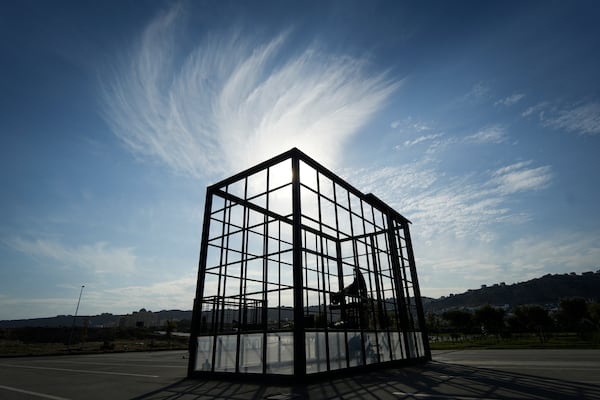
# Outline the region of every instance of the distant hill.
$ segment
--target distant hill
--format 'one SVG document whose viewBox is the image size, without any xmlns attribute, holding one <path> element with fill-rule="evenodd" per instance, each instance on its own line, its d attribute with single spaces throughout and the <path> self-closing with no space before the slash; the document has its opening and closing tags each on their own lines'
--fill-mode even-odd
<svg viewBox="0 0 600 400">
<path fill-rule="evenodd" d="M 15 320 L 6 320 L 0 321 L 0 328 L 12 328 L 35 327 L 70 327 L 73 323 L 73 315 L 60 315 L 55 317 L 39 318 Z M 76 319 L 76 326 L 82 326 L 85 320 L 91 318 L 98 318 L 96 317 L 78 316 Z M 118 321 L 118 317 L 111 314 L 108 314 Z"/>
<path fill-rule="evenodd" d="M 119 326 L 132 327 L 142 321 L 146 327 L 158 327 L 163 326 L 165 321 L 170 320 L 180 321 L 181 320 L 191 320 L 192 315 L 192 311 L 170 310 L 164 310 L 157 312 L 153 312 L 142 309 L 131 314 L 117 315 L 106 313 L 94 316 L 76 316 L 76 326 L 82 326 L 87 322 L 88 326 L 93 327 L 115 327 Z M 61 315 L 55 317 L 17 320 L 8 320 L 0 321 L 0 328 L 44 327 L 71 327 L 73 323 L 73 315 Z"/>
<path fill-rule="evenodd" d="M 423 302 L 425 312 L 441 313 L 447 310 L 477 308 L 486 304 L 512 307 L 525 304 L 557 305 L 562 297 L 582 297 L 595 302 L 600 302 L 600 270 L 596 272 L 587 272 L 579 275 L 574 273 L 557 275 L 550 274 L 524 282 L 507 285 L 502 283 L 436 299 L 424 297 Z M 180 321 L 192 319 L 192 311 L 172 310 L 163 310 L 156 313 L 142 309 L 131 314 L 121 315 L 114 315 L 109 313 L 93 316 L 78 316 L 76 320 L 76 326 L 83 326 L 85 322 L 91 327 L 113 327 L 120 326 L 131 327 L 142 322 L 144 327 L 157 327 L 164 326 L 165 321 L 170 320 Z M 43 327 L 70 327 L 73 323 L 73 316 L 67 315 L 45 318 L 0 321 L 0 328 Z M 286 308 L 281 310 L 269 309 L 269 319 L 281 317 L 293 318 L 292 308 Z"/>
<path fill-rule="evenodd" d="M 589 272 L 578 275 L 574 273 L 569 274 L 555 275 L 550 274 L 524 282 L 509 285 L 501 284 L 495 284 L 491 286 L 485 286 L 476 290 L 470 290 L 464 293 L 444 297 L 423 302 L 425 311 L 437 313 L 452 309 L 476 308 L 486 304 L 497 306 L 507 305 L 511 307 L 524 304 L 557 305 L 562 297 L 582 297 L 596 302 L 600 301 L 600 270 L 595 273 Z"/>
</svg>

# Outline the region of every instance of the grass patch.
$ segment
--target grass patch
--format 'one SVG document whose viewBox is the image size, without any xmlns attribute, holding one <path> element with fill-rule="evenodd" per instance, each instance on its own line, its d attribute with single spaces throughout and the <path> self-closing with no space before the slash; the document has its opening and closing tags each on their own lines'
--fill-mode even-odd
<svg viewBox="0 0 600 400">
<path fill-rule="evenodd" d="M 566 334 L 554 334 L 550 336 L 542 343 L 536 335 L 523 335 L 508 337 L 508 338 L 489 335 L 485 336 L 481 335 L 471 335 L 456 337 L 453 338 L 449 335 L 432 335 L 430 338 L 430 349 L 435 350 L 483 349 L 600 349 L 600 341 L 596 336 L 585 340 L 575 334 L 564 333 Z"/>
<path fill-rule="evenodd" d="M 79 343 L 68 346 L 62 343 L 27 343 L 17 340 L 0 340 L 0 357 L 42 356 L 47 355 L 78 354 L 86 354 L 137 351 L 172 350 L 186 350 L 188 345 L 187 340 L 173 340 L 171 341 L 159 339 L 142 340 L 136 339 L 119 339 L 109 342 L 94 341 Z"/>
</svg>

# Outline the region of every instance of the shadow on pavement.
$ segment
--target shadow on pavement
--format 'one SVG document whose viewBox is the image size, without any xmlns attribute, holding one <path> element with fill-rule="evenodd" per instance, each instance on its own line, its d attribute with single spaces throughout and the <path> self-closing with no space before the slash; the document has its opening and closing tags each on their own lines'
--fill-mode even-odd
<svg viewBox="0 0 600 400">
<path fill-rule="evenodd" d="M 600 386 L 553 379 L 486 368 L 475 368 L 467 366 L 437 362 L 431 362 L 424 366 L 399 369 L 391 369 L 303 385 L 283 386 L 212 380 L 183 380 L 159 390 L 134 398 L 155 400 L 220 399 L 247 400 L 263 399 L 270 400 L 303 399 L 463 399 L 559 399 L 563 400 L 600 399 Z"/>
</svg>

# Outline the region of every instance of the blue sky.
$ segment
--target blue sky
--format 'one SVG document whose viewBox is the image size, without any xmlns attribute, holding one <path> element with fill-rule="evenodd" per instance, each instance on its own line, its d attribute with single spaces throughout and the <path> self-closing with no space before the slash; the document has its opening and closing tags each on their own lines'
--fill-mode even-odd
<svg viewBox="0 0 600 400">
<path fill-rule="evenodd" d="M 192 309 L 205 186 L 295 146 L 327 166 L 364 192 L 373 192 L 410 219 L 422 294 L 435 297 L 498 282 L 514 283 L 549 273 L 596 271 L 600 264 L 600 158 L 596 155 L 600 149 L 600 5 L 594 1 L 444 2 L 382 2 L 348 1 L 321 2 L 3 1 L 0 10 L 0 320 L 73 314 L 81 285 L 85 285 L 79 314 L 124 313 L 142 309 Z"/>
</svg>

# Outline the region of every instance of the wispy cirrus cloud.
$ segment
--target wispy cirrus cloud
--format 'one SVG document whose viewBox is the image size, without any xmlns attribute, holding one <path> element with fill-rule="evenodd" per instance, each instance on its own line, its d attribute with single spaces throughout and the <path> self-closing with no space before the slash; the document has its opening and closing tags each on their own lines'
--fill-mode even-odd
<svg viewBox="0 0 600 400">
<path fill-rule="evenodd" d="M 546 102 L 542 102 L 533 106 L 527 108 L 521 115 L 525 117 L 537 116 L 541 125 L 547 127 L 557 130 L 563 130 L 581 135 L 596 135 L 600 134 L 600 103 L 596 102 L 578 103 L 567 106 L 560 106 Z"/>
<path fill-rule="evenodd" d="M 110 309 L 119 312 L 129 312 L 143 307 L 155 311 L 166 309 L 174 309 L 187 310 L 192 309 L 197 281 L 195 274 L 190 274 L 179 278 L 170 280 L 166 280 L 147 285 L 131 285 L 119 287 L 93 289 L 87 293 L 88 299 L 100 310 Z"/>
<path fill-rule="evenodd" d="M 513 242 L 508 250 L 510 256 L 510 266 L 515 276 L 519 276 L 521 271 L 527 269 L 534 271 L 538 277 L 542 270 L 558 272 L 585 272 L 597 267 L 597 263 L 600 258 L 600 237 L 597 233 L 579 232 L 564 230 L 538 235 L 530 235 L 518 239 Z"/>
<path fill-rule="evenodd" d="M 417 144 L 434 140 L 443 137 L 444 135 L 443 133 L 440 133 L 436 134 L 424 135 L 412 140 L 408 140 L 404 142 L 404 146 L 407 147 L 411 147 Z"/>
<path fill-rule="evenodd" d="M 498 125 L 494 125 L 485 128 L 481 130 L 474 134 L 465 137 L 464 141 L 468 143 L 482 144 L 491 143 L 498 144 L 507 141 L 506 129 L 502 126 Z"/>
<path fill-rule="evenodd" d="M 103 242 L 99 242 L 89 245 L 85 245 L 70 247 L 56 241 L 41 239 L 29 240 L 18 237 L 6 241 L 6 244 L 18 251 L 33 257 L 52 261 L 62 267 L 87 269 L 97 274 L 116 273 L 132 273 L 136 268 L 136 256 L 131 248 L 117 247 L 111 246 L 107 243 Z"/>
<path fill-rule="evenodd" d="M 402 120 L 395 120 L 390 123 L 390 127 L 393 129 L 398 129 L 402 132 L 405 133 L 420 132 L 427 131 L 432 129 L 430 124 L 415 119 L 410 116 Z"/>
<path fill-rule="evenodd" d="M 176 279 L 166 280 L 148 285 L 121 285 L 113 283 L 110 285 L 100 284 L 93 282 L 86 283 L 78 315 L 95 315 L 109 311 L 116 314 L 127 313 L 143 308 L 155 311 L 170 309 L 188 310 L 192 309 L 196 285 L 196 274 L 189 274 Z M 54 315 L 70 314 L 74 312 L 80 287 L 69 285 L 56 285 L 61 288 L 60 293 L 64 296 L 46 297 L 18 296 L 4 296 L 0 294 L 0 303 L 8 309 L 4 312 L 5 318 L 18 319 L 26 315 L 33 317 L 46 317 Z"/>
<path fill-rule="evenodd" d="M 455 144 L 498 144 L 506 142 L 508 138 L 505 127 L 497 124 L 485 127 L 473 134 L 461 138 L 456 136 L 449 136 L 444 133 L 435 133 L 422 135 L 410 140 L 405 140 L 402 145 L 398 145 L 395 147 L 398 151 L 403 147 L 412 147 L 419 144 L 427 143 L 426 155 L 431 156 L 440 152 L 449 146 Z M 398 125 L 403 127 L 402 129 L 403 133 L 418 133 L 424 130 L 431 130 L 428 126 L 410 123 L 410 124 L 403 123 Z M 421 126 L 426 127 L 422 129 L 416 129 Z"/>
<path fill-rule="evenodd" d="M 544 111 L 548 108 L 549 104 L 548 102 L 542 102 L 535 105 L 529 107 L 524 110 L 521 114 L 522 117 L 528 117 L 537 114 L 540 119 L 543 119 Z"/>
<path fill-rule="evenodd" d="M 75 305 L 74 300 L 79 292 L 79 287 L 72 291 L 72 297 L 34 297 L 29 294 L 23 297 L 17 296 L 0 296 L 0 302 L 3 307 L 3 318 L 8 319 L 22 319 L 24 315 L 33 318 L 43 318 L 56 315 L 67 315 L 72 314 L 75 310 Z M 79 311 L 79 315 L 84 315 L 89 312 L 85 309 L 88 304 L 84 301 L 82 306 Z M 100 310 L 101 313 L 106 311 Z M 62 292 L 66 292 L 64 289 Z"/>
<path fill-rule="evenodd" d="M 559 130 L 561 129 L 582 135 L 596 135 L 600 134 L 600 103 L 593 102 L 591 103 L 579 104 L 565 109 L 561 109 L 547 116 L 542 122 L 543 125 Z"/>
<path fill-rule="evenodd" d="M 582 272 L 595 270 L 600 252 L 600 237 L 593 233 L 561 229 L 546 231 L 542 234 L 529 234 L 519 237 L 513 237 L 506 245 L 497 242 L 481 243 L 474 245 L 474 241 L 437 240 L 426 243 L 420 242 L 414 244 L 420 248 L 417 254 L 420 273 L 421 288 L 424 294 L 436 296 L 465 291 L 470 288 L 475 288 L 482 284 L 505 282 L 509 284 L 535 278 L 547 273 Z M 445 289 L 449 275 L 457 277 L 461 289 L 451 288 Z"/>
<path fill-rule="evenodd" d="M 286 46 L 291 33 L 283 33 L 269 40 L 262 41 L 242 32 L 225 35 L 210 35 L 201 40 L 195 48 L 182 56 L 178 52 L 175 29 L 182 17 L 179 8 L 174 8 L 148 25 L 129 59 L 104 81 L 103 98 L 106 119 L 114 132 L 135 155 L 160 161 L 174 171 L 196 177 L 234 172 L 295 146 L 299 147 L 326 164 L 335 164 L 345 142 L 363 126 L 401 85 L 401 81 L 388 79 L 385 72 L 367 73 L 368 60 L 345 55 L 339 56 L 327 55 L 316 46 L 309 46 L 300 52 L 290 53 Z"/>
<path fill-rule="evenodd" d="M 491 88 L 485 83 L 481 81 L 474 84 L 469 91 L 461 96 L 456 100 L 459 102 L 478 102 L 489 98 Z"/>
<path fill-rule="evenodd" d="M 346 171 L 347 179 L 365 192 L 373 192 L 418 225 L 423 239 L 430 240 L 438 235 L 451 233 L 457 237 L 472 236 L 479 240 L 487 241 L 493 239 L 493 223 L 516 223 L 525 221 L 530 217 L 526 214 L 512 210 L 507 204 L 512 195 L 522 192 L 542 190 L 551 184 L 552 176 L 551 166 L 532 166 L 533 161 L 525 161 L 508 165 L 492 171 L 449 177 L 442 171 L 421 162 L 391 167 L 354 170 Z"/>
<path fill-rule="evenodd" d="M 516 93 L 501 99 L 497 100 L 494 104 L 496 106 L 511 106 L 517 103 L 525 97 L 525 94 L 521 93 Z"/>
<path fill-rule="evenodd" d="M 496 185 L 497 191 L 503 194 L 510 194 L 523 191 L 539 190 L 548 187 L 552 179 L 551 166 L 545 166 L 530 168 L 532 161 L 525 161 L 512 164 L 494 171 L 492 180 L 491 182 Z"/>
<path fill-rule="evenodd" d="M 381 168 L 374 167 L 344 171 L 343 176 L 360 190 L 376 193 L 379 197 L 414 223 L 412 229 L 422 292 L 426 295 L 437 296 L 472 288 L 484 283 L 516 280 L 539 275 L 538 265 L 532 265 L 524 272 L 516 269 L 522 248 L 505 248 L 502 244 L 506 238 L 505 232 L 534 218 L 528 210 L 514 206 L 519 194 L 542 190 L 551 185 L 553 177 L 551 166 L 538 166 L 531 160 L 512 163 L 488 171 L 475 171 L 459 176 L 446 174 L 441 163 L 426 157 L 417 162 Z M 585 267 L 583 260 L 571 254 L 571 261 L 580 269 Z M 452 288 L 448 288 L 447 274 L 456 278 Z M 540 251 L 556 242 L 552 241 L 535 249 Z M 528 259 L 534 259 L 537 253 L 529 254 Z M 507 254 L 515 254 L 510 260 Z M 568 255 L 561 253 L 561 258 Z"/>
</svg>

